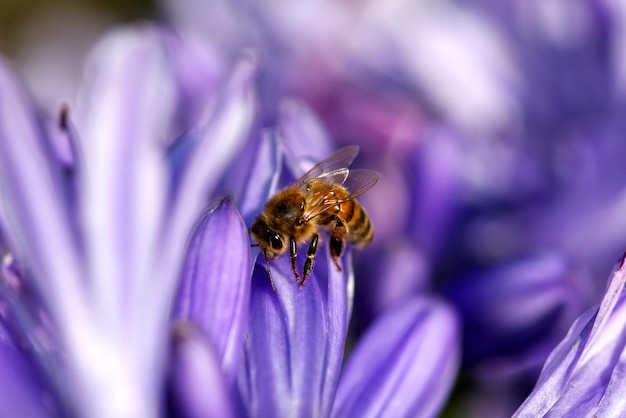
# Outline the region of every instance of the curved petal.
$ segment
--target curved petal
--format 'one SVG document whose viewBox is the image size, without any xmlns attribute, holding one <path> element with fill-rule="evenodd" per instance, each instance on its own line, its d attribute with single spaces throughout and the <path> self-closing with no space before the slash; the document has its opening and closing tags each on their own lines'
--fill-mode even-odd
<svg viewBox="0 0 626 418">
<path fill-rule="evenodd" d="M 333 411 L 333 417 L 428 417 L 437 415 L 454 383 L 459 362 L 460 342 L 457 318 L 447 306 L 434 300 L 425 298 L 415 298 L 388 312 L 377 320 L 359 343 L 348 360 L 340 381 Z"/>
<path fill-rule="evenodd" d="M 196 132 L 197 141 L 182 178 L 178 195 L 181 205 L 187 205 L 199 199 L 191 200 L 195 196 L 211 196 L 221 176 L 228 165 L 243 145 L 247 138 L 254 114 L 254 104 L 253 83 L 258 66 L 258 58 L 251 53 L 242 57 L 214 107 L 208 123 Z"/>
<path fill-rule="evenodd" d="M 70 369 L 77 374 L 74 400 L 82 414 L 95 410 L 101 415 L 152 415 L 156 413 L 163 369 L 164 342 L 168 330 L 164 327 L 172 292 L 166 302 L 157 284 L 175 281 L 174 271 L 155 268 L 155 254 L 161 243 L 160 237 L 167 192 L 167 168 L 164 155 L 164 137 L 170 128 L 176 96 L 172 72 L 165 53 L 160 32 L 154 27 L 146 25 L 112 31 L 97 44 L 87 62 L 76 108 L 76 127 L 80 135 L 85 163 L 80 178 L 81 204 L 80 208 L 86 259 L 89 265 L 87 290 L 89 307 L 84 315 L 74 313 L 73 323 L 81 319 L 86 322 L 81 328 L 71 323 L 76 330 L 73 341 L 68 344 Z"/>
<path fill-rule="evenodd" d="M 38 293 L 43 297 L 57 319 L 61 321 L 69 321 L 84 310 L 84 303 L 80 287 L 83 281 L 82 265 L 77 255 L 78 250 L 68 217 L 68 206 L 64 196 L 62 176 L 59 166 L 54 164 L 43 130 L 39 124 L 31 104 L 15 78 L 3 61 L 0 61 L 0 203 L 2 207 L 2 230 L 16 255 L 33 274 Z"/>
<path fill-rule="evenodd" d="M 626 347 L 626 336 L 623 331 L 626 323 L 626 299 L 623 292 L 626 281 L 626 263 L 623 258 L 610 280 L 603 298 L 596 307 L 583 314 L 574 322 L 567 335 L 550 355 L 532 392 L 516 412 L 515 417 L 563 416 L 568 413 L 603 416 L 623 416 L 624 410 L 623 400 L 616 396 L 617 392 L 623 394 L 623 382 L 619 380 L 623 373 Z"/>
<path fill-rule="evenodd" d="M 326 246 L 319 249 L 313 273 L 301 290 L 292 273 L 288 255 L 271 262 L 271 270 L 277 292 L 272 291 L 262 257 L 257 263 L 253 272 L 251 300 L 248 328 L 244 342 L 244 358 L 238 382 L 243 405 L 249 416 L 272 416 L 323 417 L 329 415 L 342 361 L 349 311 L 351 283 L 353 279 L 350 256 L 343 258 L 343 272 L 339 272 L 329 259 Z M 300 260 L 305 257 L 305 252 L 299 251 Z"/>
<path fill-rule="evenodd" d="M 235 416 L 229 396 L 228 386 L 224 379 L 220 365 L 219 355 L 213 349 L 210 343 L 196 330 L 190 324 L 181 324 L 175 331 L 172 353 L 172 369 L 170 373 L 170 377 L 177 407 L 181 409 L 185 417 L 196 418 L 230 418 Z"/>
<path fill-rule="evenodd" d="M 227 87 L 220 96 L 209 122 L 201 130 L 193 133 L 197 142 L 180 178 L 180 185 L 171 200 L 171 205 L 168 209 L 168 222 L 165 226 L 164 234 L 159 252 L 160 256 L 155 268 L 168 278 L 177 276 L 179 265 L 173 260 L 181 260 L 190 231 L 208 196 L 212 196 L 220 179 L 236 154 L 247 138 L 254 111 L 252 84 L 258 63 L 254 57 L 248 57 L 240 62 Z M 176 283 L 172 280 L 167 280 L 162 283 L 155 283 L 155 291 L 168 301 Z"/>
<path fill-rule="evenodd" d="M 249 301 L 251 262 L 249 236 L 247 229 L 232 200 L 225 199 L 211 205 L 201 217 L 190 242 L 182 275 L 182 280 L 175 313 L 176 318 L 183 319 L 194 323 L 211 338 L 224 374 L 229 378 L 234 378 L 237 371 Z"/>
<path fill-rule="evenodd" d="M 98 298 L 95 305 L 115 327 L 138 327 L 136 315 L 128 315 L 129 311 L 146 305 L 139 301 L 147 296 L 141 290 L 150 282 L 156 281 L 152 271 L 148 271 L 154 252 L 165 202 L 166 168 L 162 153 L 163 132 L 167 132 L 172 116 L 175 98 L 173 76 L 167 63 L 159 33 L 153 27 L 134 27 L 112 32 L 97 45 L 87 63 L 84 82 L 80 89 L 77 126 L 84 142 L 85 170 L 82 182 L 84 228 L 86 232 L 85 240 L 91 267 L 90 275 Z"/>
</svg>

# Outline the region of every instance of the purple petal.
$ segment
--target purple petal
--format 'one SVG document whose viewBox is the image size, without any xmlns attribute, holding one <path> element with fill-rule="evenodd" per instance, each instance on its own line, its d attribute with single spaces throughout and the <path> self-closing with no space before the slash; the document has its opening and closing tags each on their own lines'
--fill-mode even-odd
<svg viewBox="0 0 626 418">
<path fill-rule="evenodd" d="M 73 115 L 70 115 L 70 110 L 68 104 L 63 104 L 59 110 L 59 114 L 52 118 L 48 118 L 47 123 L 47 131 L 50 137 L 50 141 L 56 158 L 62 170 L 64 181 L 64 195 L 70 219 L 79 219 L 79 187 L 78 178 L 82 175 L 84 158 L 80 144 L 80 139 L 72 119 Z M 75 222 L 71 224 L 76 236 L 80 236 L 78 223 Z"/>
<path fill-rule="evenodd" d="M 63 188 L 62 174 L 46 143 L 47 139 L 36 118 L 31 104 L 4 63 L 0 61 L 0 191 L 2 210 L 3 232 L 16 255 L 33 274 L 39 291 L 56 317 L 62 321 L 76 316 L 75 308 L 82 304 L 79 286 L 82 281 L 81 263 L 76 256 L 76 242 L 71 230 Z"/>
<path fill-rule="evenodd" d="M 206 202 L 207 197 L 213 194 L 220 179 L 247 138 L 254 111 L 252 84 L 258 63 L 252 55 L 241 60 L 232 77 L 219 99 L 208 124 L 196 133 L 198 141 L 183 173 L 181 173 L 180 185 L 172 199 L 173 205 L 169 209 L 168 222 L 160 251 L 163 259 L 156 262 L 167 276 L 178 273 L 178 264 L 171 261 L 182 258 L 189 232 Z M 172 280 L 162 284 L 162 294 L 167 296 L 175 284 Z"/>
<path fill-rule="evenodd" d="M 180 32 L 165 32 L 163 40 L 170 58 L 170 64 L 175 75 L 179 97 L 176 116 L 177 122 L 175 136 L 192 127 L 206 123 L 207 111 L 211 104 L 211 99 L 219 89 L 219 85 L 227 74 L 226 61 L 212 45 L 200 39 L 190 32 L 178 31 Z"/>
<path fill-rule="evenodd" d="M 289 256 L 281 257 L 271 262 L 271 270 L 277 292 L 272 291 L 262 257 L 258 261 L 253 272 L 251 302 L 248 328 L 244 344 L 244 360 L 238 383 L 243 402 L 249 416 L 328 416 L 330 411 L 339 374 L 343 353 L 351 298 L 352 270 L 349 254 L 343 258 L 343 272 L 339 273 L 330 260 L 326 246 L 322 246 L 319 250 L 313 272 L 301 290 L 298 285 L 291 270 Z M 299 251 L 299 260 L 305 259 L 305 251 Z"/>
<path fill-rule="evenodd" d="M 0 416 L 13 417 L 44 417 L 57 416 L 58 412 L 53 398 L 43 390 L 43 383 L 33 368 L 19 352 L 7 346 L 0 342 L 0 374 L 2 378 L 0 382 Z"/>
<path fill-rule="evenodd" d="M 249 301 L 251 263 L 249 233 L 232 200 L 225 199 L 210 206 L 201 217 L 190 242 L 182 276 L 181 288 L 178 296 L 175 317 L 193 322 L 211 338 L 220 365 L 227 378 L 233 378 L 237 371 Z"/>
<path fill-rule="evenodd" d="M 86 243 L 95 293 L 100 299 L 95 306 L 106 310 L 107 320 L 133 327 L 136 316 L 126 316 L 130 310 L 146 306 L 144 289 L 161 280 L 159 272 L 148 271 L 155 249 L 165 202 L 166 167 L 162 155 L 163 135 L 170 127 L 175 99 L 174 82 L 158 31 L 150 27 L 135 27 L 110 33 L 95 48 L 87 63 L 86 76 L 79 95 L 77 126 L 83 140 L 86 171 L 82 179 L 83 215 Z"/>
<path fill-rule="evenodd" d="M 288 100 L 281 103 L 279 118 L 279 133 L 284 139 L 288 149 L 293 153 L 288 161 L 292 161 L 296 163 L 299 171 L 303 166 L 306 170 L 322 160 L 333 152 L 334 148 L 329 136 L 320 122 L 312 112 L 304 103 Z"/>
<path fill-rule="evenodd" d="M 420 298 L 411 300 L 389 311 L 378 319 L 361 340 L 348 360 L 341 377 L 333 410 L 333 416 L 344 417 L 357 417 L 384 416 L 388 417 L 415 416 L 423 417 L 436 416 L 441 409 L 455 380 L 459 362 L 459 327 L 456 317 L 446 305 L 432 299 Z"/>
<path fill-rule="evenodd" d="M 64 323 L 74 331 L 68 344 L 71 354 L 67 356 L 71 371 L 76 373 L 76 394 L 73 398 L 82 414 L 95 409 L 106 415 L 153 415 L 157 409 L 164 364 L 166 327 L 179 258 L 156 253 L 163 246 L 161 237 L 167 194 L 167 169 L 164 147 L 171 125 L 177 98 L 173 75 L 163 45 L 161 32 L 152 26 L 135 26 L 125 29 L 113 31 L 96 46 L 88 61 L 76 108 L 76 126 L 82 140 L 85 168 L 80 178 L 82 230 L 84 234 L 85 256 L 89 264 L 85 313 L 75 310 L 72 318 Z"/>
<path fill-rule="evenodd" d="M 10 253 L 4 256 L 0 269 L 0 320 L 6 324 L 3 330 L 4 334 L 0 336 L 0 341 L 7 341 L 12 338 L 14 346 L 31 353 L 37 361 L 37 355 L 44 354 L 57 350 L 59 346 L 59 335 L 54 323 L 50 318 L 46 309 L 42 307 L 41 298 L 32 288 L 32 281 L 26 278 L 23 268 Z M 59 363 L 47 364 L 48 371 L 56 376 L 60 376 L 64 373 L 59 370 Z M 44 361 L 43 357 L 38 359 Z"/>
<path fill-rule="evenodd" d="M 221 418 L 235 417 L 229 395 L 229 385 L 225 382 L 220 365 L 219 355 L 215 352 L 209 341 L 189 324 L 182 324 L 176 331 L 172 354 L 172 363 L 171 378 L 177 407 L 181 409 L 186 417 L 208 418 L 212 417 Z"/>
<path fill-rule="evenodd" d="M 198 141 L 189 161 L 186 171 L 183 176 L 179 192 L 179 198 L 183 204 L 188 204 L 194 195 L 211 196 L 221 176 L 237 153 L 243 146 L 245 141 L 248 137 L 254 113 L 254 96 L 252 86 L 258 65 L 258 58 L 251 53 L 242 57 L 217 102 L 210 117 L 209 122 L 197 132 Z"/>
<path fill-rule="evenodd" d="M 262 212 L 263 208 L 269 197 L 274 195 L 278 190 L 278 182 L 280 178 L 284 155 L 284 148 L 276 141 L 276 136 L 266 131 L 261 136 L 256 153 L 249 172 L 247 184 L 245 185 L 242 200 L 240 204 L 241 210 L 247 225 L 250 225 L 258 214 Z"/>
<path fill-rule="evenodd" d="M 626 321 L 626 301 L 622 292 L 626 281 L 626 263 L 622 259 L 620 265 L 611 278 L 604 297 L 597 307 L 585 313 L 575 321 L 567 335 L 549 357 L 534 389 L 514 415 L 520 417 L 549 415 L 560 416 L 564 413 L 604 416 L 623 416 L 623 400 L 616 398 L 616 390 L 623 394 L 621 376 L 624 369 L 623 354 L 626 343 L 623 331 Z"/>
</svg>

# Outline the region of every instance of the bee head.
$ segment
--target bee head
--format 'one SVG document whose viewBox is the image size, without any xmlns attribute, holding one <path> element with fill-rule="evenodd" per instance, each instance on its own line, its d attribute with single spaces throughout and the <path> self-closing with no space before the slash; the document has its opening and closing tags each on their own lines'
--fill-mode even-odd
<svg viewBox="0 0 626 418">
<path fill-rule="evenodd" d="M 265 254 L 267 258 L 272 259 L 276 258 L 285 251 L 285 240 L 283 236 L 270 228 L 263 217 L 259 217 L 252 225 L 251 229 L 251 233 L 254 239 Z"/>
</svg>

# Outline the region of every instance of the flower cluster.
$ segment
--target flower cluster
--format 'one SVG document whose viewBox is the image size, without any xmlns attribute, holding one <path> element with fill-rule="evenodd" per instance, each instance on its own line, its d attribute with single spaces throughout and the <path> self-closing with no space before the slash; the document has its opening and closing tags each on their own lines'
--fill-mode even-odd
<svg viewBox="0 0 626 418">
<path fill-rule="evenodd" d="M 0 61 L 0 371 L 9 378 L 0 385 L 0 414 L 15 416 L 371 416 L 508 416 L 568 415 L 621 415 L 620 391 L 623 265 L 618 266 L 604 292 L 607 265 L 625 248 L 623 140 L 623 38 L 626 10 L 619 2 L 513 1 L 506 7 L 490 1 L 428 1 L 348 2 L 304 0 L 291 4 L 209 0 L 161 1 L 170 28 L 141 25 L 111 31 L 92 49 L 76 97 L 51 112 L 31 99 L 8 62 Z M 263 258 L 251 244 L 249 227 L 271 196 L 341 146 L 355 144 L 362 150 L 355 165 L 379 170 L 382 181 L 359 199 L 370 215 L 376 232 L 373 245 L 359 252 L 348 247 L 337 271 L 323 241 L 310 279 L 299 289 L 286 256 L 270 261 L 277 291 L 272 290 Z M 598 307 L 574 320 L 597 298 Z"/>
<path fill-rule="evenodd" d="M 14 416 L 82 415 L 87 416 L 156 416 L 167 410 L 192 416 L 353 416 L 379 413 L 433 415 L 441 408 L 454 381 L 458 365 L 459 337 L 456 315 L 442 301 L 419 295 L 382 317 L 354 349 L 344 369 L 342 363 L 353 298 L 354 280 L 350 252 L 345 255 L 340 273 L 325 252 L 317 257 L 313 275 L 302 291 L 294 282 L 288 259 L 277 259 L 272 265 L 277 291 L 272 291 L 264 265 L 254 263 L 246 219 L 258 212 L 285 179 L 301 174 L 304 167 L 332 145 L 308 140 L 305 116 L 293 113 L 284 119 L 282 134 L 252 134 L 255 112 L 253 81 L 258 63 L 253 54 L 242 57 L 219 88 L 207 89 L 204 97 L 181 65 L 199 66 L 204 56 L 189 39 L 156 28 L 144 27 L 112 32 L 98 45 L 87 64 L 85 79 L 75 104 L 62 110 L 58 124 L 50 124 L 37 112 L 6 63 L 1 68 L 2 111 L 1 142 L 2 228 L 7 248 L 3 270 L 2 349 L 0 364 L 8 390 L 2 392 L 2 411 Z M 196 112 L 195 124 L 181 129 L 188 108 Z M 227 187 L 234 198 L 213 200 Z"/>
</svg>

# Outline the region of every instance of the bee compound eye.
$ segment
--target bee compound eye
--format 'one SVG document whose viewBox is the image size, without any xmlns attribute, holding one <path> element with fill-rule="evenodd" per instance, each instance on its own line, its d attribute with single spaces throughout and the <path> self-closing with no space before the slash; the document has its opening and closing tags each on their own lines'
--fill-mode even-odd
<svg viewBox="0 0 626 418">
<path fill-rule="evenodd" d="M 273 234 L 275 235 L 270 236 L 270 243 L 271 247 L 275 250 L 279 250 L 283 248 L 283 242 L 281 238 L 278 234 Z"/>
</svg>

